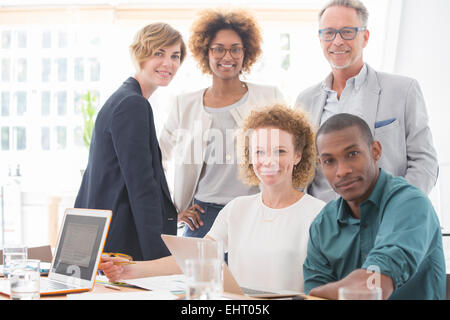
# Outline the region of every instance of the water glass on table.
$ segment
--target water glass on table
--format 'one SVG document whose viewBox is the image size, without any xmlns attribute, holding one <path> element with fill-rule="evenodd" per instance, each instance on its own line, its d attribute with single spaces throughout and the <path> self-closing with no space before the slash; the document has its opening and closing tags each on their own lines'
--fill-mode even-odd
<svg viewBox="0 0 450 320">
<path fill-rule="evenodd" d="M 11 263 L 15 261 L 18 261 L 27 259 L 27 246 L 22 244 L 6 244 L 3 249 L 3 273 L 5 277 L 9 277 L 9 271 Z"/>
<path fill-rule="evenodd" d="M 10 286 L 10 296 L 12 300 L 35 300 L 40 298 L 40 260 L 32 259 L 28 259 L 26 260 L 21 260 L 13 261 L 10 265 L 10 272 L 9 276 Z"/>
<path fill-rule="evenodd" d="M 224 262 L 224 256 L 223 243 L 220 241 L 213 241 L 209 239 L 204 239 L 197 243 L 197 248 L 196 257 L 189 259 L 185 262 L 186 272 L 186 299 L 193 300 L 202 300 L 221 299 L 223 292 L 223 271 L 222 267 Z"/>
<path fill-rule="evenodd" d="M 188 259 L 186 262 L 186 299 L 191 300 L 212 300 L 221 298 L 223 289 L 222 267 L 223 259 Z"/>
</svg>

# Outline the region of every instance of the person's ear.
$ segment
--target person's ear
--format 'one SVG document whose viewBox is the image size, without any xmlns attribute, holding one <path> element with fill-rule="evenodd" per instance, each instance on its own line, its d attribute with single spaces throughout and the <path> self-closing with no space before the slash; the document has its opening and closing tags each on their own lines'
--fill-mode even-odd
<svg viewBox="0 0 450 320">
<path fill-rule="evenodd" d="M 371 149 L 372 153 L 372 157 L 378 162 L 382 155 L 382 147 L 380 142 L 378 141 L 374 141 L 372 144 Z"/>
<path fill-rule="evenodd" d="M 367 45 L 370 37 L 370 32 L 366 29 L 363 34 L 363 41 L 364 39 L 363 47 L 364 49 Z"/>
<path fill-rule="evenodd" d="M 301 152 L 297 152 L 295 158 L 295 165 L 297 165 L 301 162 L 302 158 L 302 154 Z"/>
</svg>

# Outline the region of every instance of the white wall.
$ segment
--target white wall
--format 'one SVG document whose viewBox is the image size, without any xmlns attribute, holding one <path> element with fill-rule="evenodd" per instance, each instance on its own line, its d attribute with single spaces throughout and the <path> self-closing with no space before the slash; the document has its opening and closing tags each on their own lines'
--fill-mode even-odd
<svg viewBox="0 0 450 320">
<path fill-rule="evenodd" d="M 450 87 L 450 21 L 448 17 L 450 10 L 450 0 L 408 0 L 403 2 L 402 17 L 400 28 L 394 72 L 416 78 L 419 82 L 423 91 L 429 113 L 435 144 L 439 151 L 438 155 L 440 162 L 450 162 L 450 150 L 448 140 L 450 133 L 450 127 L 447 122 L 450 117 L 450 105 L 447 93 Z"/>
<path fill-rule="evenodd" d="M 440 212 L 441 223 L 448 231 L 450 228 L 450 200 L 447 196 L 450 192 L 450 144 L 447 139 L 450 135 L 450 128 L 448 124 L 450 117 L 450 104 L 448 94 L 450 87 L 450 21 L 448 17 L 450 10 L 450 0 L 403 0 L 397 46 L 397 52 L 395 57 L 394 72 L 400 74 L 410 76 L 418 80 L 421 86 L 427 106 L 435 146 L 437 150 L 440 167 L 440 172 L 437 186 L 438 202 L 437 206 Z"/>
</svg>

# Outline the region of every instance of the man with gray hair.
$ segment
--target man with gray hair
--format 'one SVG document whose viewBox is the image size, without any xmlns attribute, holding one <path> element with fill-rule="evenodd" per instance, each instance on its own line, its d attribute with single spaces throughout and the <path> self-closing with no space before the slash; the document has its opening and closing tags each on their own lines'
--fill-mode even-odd
<svg viewBox="0 0 450 320">
<path fill-rule="evenodd" d="M 363 51 L 369 41 L 368 20 L 368 12 L 363 3 L 358 0 L 332 0 L 319 12 L 319 37 L 324 56 L 330 64 L 332 70 L 328 77 L 322 82 L 301 92 L 297 99 L 295 106 L 307 110 L 312 116 L 312 120 L 318 127 L 334 114 L 347 113 L 357 115 L 366 121 L 375 139 L 381 142 L 384 152 L 379 162 L 380 167 L 394 175 L 404 177 L 407 181 L 421 189 L 425 194 L 429 193 L 435 184 L 438 173 L 437 155 L 433 145 L 431 132 L 428 126 L 428 117 L 423 96 L 418 82 L 410 78 L 376 71 L 363 61 Z M 320 169 L 317 170 L 315 179 L 308 187 L 308 193 L 327 202 L 338 197 L 324 177 Z"/>
</svg>

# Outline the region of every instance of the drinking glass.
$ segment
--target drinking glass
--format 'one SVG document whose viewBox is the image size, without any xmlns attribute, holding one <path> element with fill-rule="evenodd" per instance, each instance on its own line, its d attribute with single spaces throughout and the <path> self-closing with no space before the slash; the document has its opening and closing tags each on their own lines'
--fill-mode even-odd
<svg viewBox="0 0 450 320">
<path fill-rule="evenodd" d="M 199 299 L 203 300 L 218 299 L 222 296 L 223 290 L 223 271 L 222 266 L 224 262 L 224 258 L 223 243 L 220 241 L 213 241 L 209 239 L 204 239 L 197 243 L 197 252 L 196 256 L 189 259 L 185 262 L 186 272 L 186 299 Z"/>
<path fill-rule="evenodd" d="M 223 259 L 188 259 L 186 262 L 186 299 L 191 300 L 208 300 L 219 299 L 222 294 L 222 267 Z"/>
<path fill-rule="evenodd" d="M 378 287 L 375 287 L 371 289 L 367 289 L 348 287 L 340 287 L 338 290 L 338 299 L 341 300 L 382 300 L 382 289 Z"/>
<path fill-rule="evenodd" d="M 26 246 L 22 244 L 8 244 L 4 246 L 3 251 L 3 272 L 5 277 L 9 276 L 11 262 L 18 261 L 27 259 L 27 246 Z"/>
<path fill-rule="evenodd" d="M 30 259 L 25 260 L 16 260 L 10 264 L 10 273 L 9 277 L 10 285 L 10 296 L 12 300 L 34 300 L 40 298 L 40 260 Z"/>
</svg>

